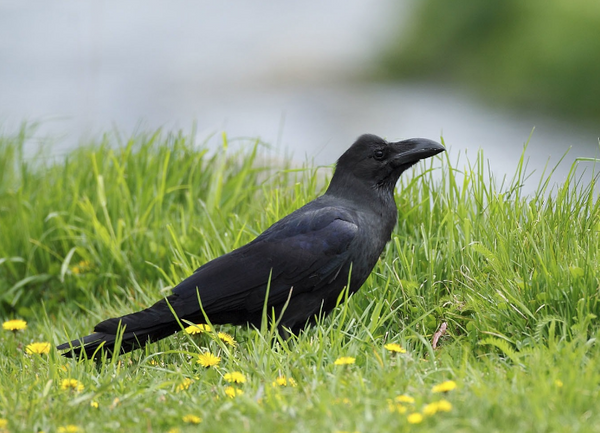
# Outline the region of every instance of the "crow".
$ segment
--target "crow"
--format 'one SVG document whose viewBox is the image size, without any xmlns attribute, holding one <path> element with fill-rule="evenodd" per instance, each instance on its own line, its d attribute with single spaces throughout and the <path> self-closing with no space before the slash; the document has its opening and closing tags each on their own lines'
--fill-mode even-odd
<svg viewBox="0 0 600 433">
<path fill-rule="evenodd" d="M 118 333 L 122 333 L 119 353 L 125 353 L 178 332 L 185 323 L 206 323 L 206 317 L 213 324 L 249 325 L 260 327 L 265 306 L 270 317 L 275 318 L 279 332 L 287 336 L 289 332 L 296 334 L 306 326 L 314 323 L 319 315 L 327 315 L 340 301 L 340 295 L 346 288 L 348 295 L 356 292 L 369 276 L 391 235 L 397 220 L 397 209 L 394 197 L 395 186 L 401 174 L 422 159 L 428 158 L 445 150 L 443 146 L 429 139 L 415 138 L 391 143 L 376 135 L 364 134 L 338 159 L 333 176 L 325 193 L 278 221 L 248 244 L 206 263 L 172 289 L 172 294 L 144 310 L 104 321 L 96 325 L 92 334 L 57 346 L 59 350 L 71 349 L 63 356 L 72 357 L 97 357 L 103 352 L 113 357 Z"/>
</svg>

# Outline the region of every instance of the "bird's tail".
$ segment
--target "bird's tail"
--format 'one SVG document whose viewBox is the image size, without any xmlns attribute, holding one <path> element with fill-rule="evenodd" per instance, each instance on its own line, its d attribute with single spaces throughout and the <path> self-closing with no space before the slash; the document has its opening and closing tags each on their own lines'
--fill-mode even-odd
<svg viewBox="0 0 600 433">
<path fill-rule="evenodd" d="M 167 299 L 163 299 L 147 309 L 121 317 L 108 319 L 96 325 L 92 334 L 57 346 L 58 350 L 71 349 L 62 356 L 80 358 L 85 357 L 89 359 L 102 357 L 103 352 L 110 356 L 126 353 L 169 336 L 181 330 L 181 326 L 170 307 Z M 114 354 L 115 350 L 119 352 Z"/>
</svg>

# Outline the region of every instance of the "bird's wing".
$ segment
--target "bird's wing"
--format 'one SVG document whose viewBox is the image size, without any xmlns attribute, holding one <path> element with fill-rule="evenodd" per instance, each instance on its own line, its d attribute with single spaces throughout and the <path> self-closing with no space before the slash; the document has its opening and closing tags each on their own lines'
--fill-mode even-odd
<svg viewBox="0 0 600 433">
<path fill-rule="evenodd" d="M 295 212 L 277 223 L 252 242 L 232 252 L 207 263 L 173 289 L 173 293 L 177 295 L 178 313 L 181 318 L 198 312 L 198 295 L 207 314 L 229 311 L 243 310 L 254 312 L 263 308 L 267 287 L 269 291 L 268 306 L 285 302 L 293 286 L 291 296 L 316 289 L 336 278 L 343 266 L 349 263 L 349 244 L 355 239 L 358 229 L 351 214 L 333 207 Z"/>
</svg>

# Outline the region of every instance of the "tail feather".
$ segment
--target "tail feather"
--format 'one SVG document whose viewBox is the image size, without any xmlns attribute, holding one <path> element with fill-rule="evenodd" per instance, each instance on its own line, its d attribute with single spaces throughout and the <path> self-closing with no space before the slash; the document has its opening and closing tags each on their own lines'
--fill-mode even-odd
<svg viewBox="0 0 600 433">
<path fill-rule="evenodd" d="M 84 356 L 88 358 L 98 358 L 105 352 L 109 357 L 115 355 L 116 345 L 119 333 L 122 333 L 120 344 L 117 355 L 129 352 L 148 344 L 167 337 L 181 330 L 181 326 L 177 320 L 167 301 L 163 299 L 147 309 L 117 318 L 108 319 L 96 325 L 92 334 L 57 346 L 58 350 L 71 349 L 62 356 L 80 358 Z"/>
</svg>

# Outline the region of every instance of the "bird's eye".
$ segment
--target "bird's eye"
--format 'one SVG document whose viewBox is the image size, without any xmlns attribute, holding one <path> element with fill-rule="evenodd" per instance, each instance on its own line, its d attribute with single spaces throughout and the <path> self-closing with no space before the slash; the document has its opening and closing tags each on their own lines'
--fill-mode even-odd
<svg viewBox="0 0 600 433">
<path fill-rule="evenodd" d="M 385 154 L 383 150 L 379 149 L 377 150 L 375 150 L 373 155 L 375 159 L 380 160 L 384 158 Z"/>
</svg>

